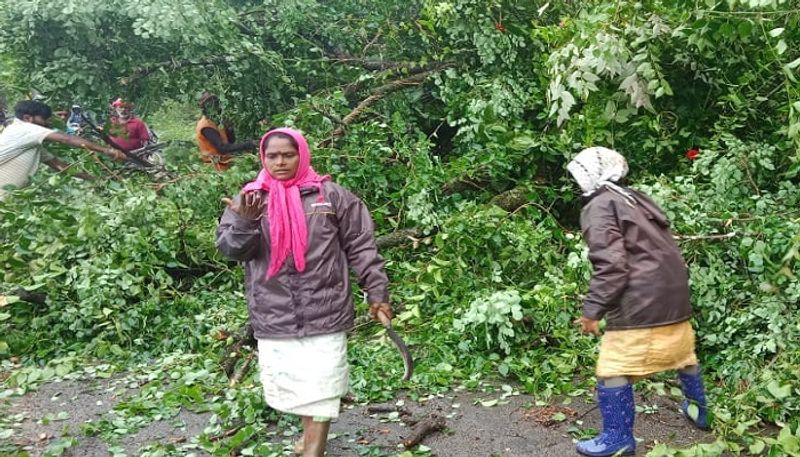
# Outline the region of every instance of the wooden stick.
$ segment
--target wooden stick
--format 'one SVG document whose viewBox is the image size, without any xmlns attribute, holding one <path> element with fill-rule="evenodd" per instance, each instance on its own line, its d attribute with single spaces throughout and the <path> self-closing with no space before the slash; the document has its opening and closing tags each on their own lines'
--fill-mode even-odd
<svg viewBox="0 0 800 457">
<path fill-rule="evenodd" d="M 391 405 L 374 405 L 370 406 L 366 409 L 367 414 L 382 414 L 396 412 L 403 416 L 410 416 L 411 412 L 407 409 Z"/>
<path fill-rule="evenodd" d="M 403 444 L 406 449 L 409 449 L 416 446 L 422 442 L 429 434 L 443 430 L 446 426 L 446 422 L 445 418 L 437 414 L 431 414 L 417 424 L 408 439 L 404 440 Z"/>
<path fill-rule="evenodd" d="M 245 426 L 241 425 L 233 428 L 222 433 L 221 434 L 210 437 L 209 436 L 209 441 L 211 442 L 215 442 L 234 435 Z"/>
<path fill-rule="evenodd" d="M 684 241 L 712 240 L 721 240 L 730 239 L 735 237 L 739 235 L 736 231 L 729 233 L 725 234 L 705 235 L 674 235 L 673 238 L 677 240 Z"/>
<path fill-rule="evenodd" d="M 102 168 L 110 175 L 116 180 L 121 180 L 120 176 L 115 172 L 106 166 L 102 161 L 97 155 L 92 155 L 93 158 L 100 166 Z"/>
<path fill-rule="evenodd" d="M 237 330 L 231 345 L 226 346 L 222 355 L 223 359 L 223 370 L 228 377 L 233 380 L 235 375 L 234 370 L 237 361 L 241 358 L 242 350 L 245 346 L 252 348 L 254 351 L 257 347 L 257 342 L 255 338 L 253 329 L 249 321 Z M 247 374 L 245 372 L 242 376 Z"/>
<path fill-rule="evenodd" d="M 256 353 L 252 351 L 245 359 L 243 363 L 239 369 L 234 373 L 230 380 L 229 386 L 233 387 L 236 385 L 249 373 L 252 362 L 255 357 Z"/>
</svg>

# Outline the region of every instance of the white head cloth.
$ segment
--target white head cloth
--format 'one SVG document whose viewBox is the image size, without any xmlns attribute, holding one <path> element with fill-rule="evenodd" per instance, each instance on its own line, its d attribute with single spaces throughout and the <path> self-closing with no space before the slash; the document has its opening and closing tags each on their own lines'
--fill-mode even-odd
<svg viewBox="0 0 800 457">
<path fill-rule="evenodd" d="M 603 147 L 591 147 L 581 151 L 566 167 L 569 172 L 577 182 L 583 191 L 583 196 L 590 196 L 603 186 L 610 188 L 625 197 L 630 204 L 636 204 L 635 200 L 630 193 L 616 184 L 620 180 L 628 174 L 628 164 L 624 157 L 616 151 Z"/>
</svg>

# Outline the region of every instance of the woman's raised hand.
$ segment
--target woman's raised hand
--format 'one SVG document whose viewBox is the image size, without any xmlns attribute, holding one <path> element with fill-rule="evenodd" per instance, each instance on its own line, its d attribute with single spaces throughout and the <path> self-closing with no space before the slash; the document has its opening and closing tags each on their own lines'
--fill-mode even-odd
<svg viewBox="0 0 800 457">
<path fill-rule="evenodd" d="M 249 192 L 242 195 L 238 203 L 229 198 L 222 198 L 222 201 L 233 211 L 244 218 L 253 219 L 258 219 L 263 214 L 265 202 L 261 199 L 261 192 Z"/>
</svg>

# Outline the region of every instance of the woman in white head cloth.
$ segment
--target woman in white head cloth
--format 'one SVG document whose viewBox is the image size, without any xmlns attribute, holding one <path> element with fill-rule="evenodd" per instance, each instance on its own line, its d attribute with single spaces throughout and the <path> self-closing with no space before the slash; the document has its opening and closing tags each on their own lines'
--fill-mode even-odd
<svg viewBox="0 0 800 457">
<path fill-rule="evenodd" d="M 617 152 L 603 147 L 592 147 L 582 151 L 568 164 L 567 169 L 582 189 L 585 202 L 581 215 L 581 225 L 593 268 L 589 291 L 583 301 L 582 315 L 576 322 L 584 333 L 600 336 L 599 321 L 606 318 L 606 330 L 602 337 L 596 372 L 598 383 L 598 400 L 603 422 L 603 430 L 597 437 L 579 442 L 576 450 L 581 454 L 591 456 L 627 455 L 635 453 L 636 443 L 633 434 L 635 412 L 632 384 L 636 379 L 667 370 L 677 369 L 686 399 L 682 406 L 683 413 L 699 428 L 708 429 L 707 407 L 703 384 L 695 351 L 695 337 L 689 320 L 691 316 L 690 295 L 686 265 L 669 229 L 669 222 L 661 209 L 646 195 L 622 184 L 629 169 L 625 158 Z"/>
</svg>

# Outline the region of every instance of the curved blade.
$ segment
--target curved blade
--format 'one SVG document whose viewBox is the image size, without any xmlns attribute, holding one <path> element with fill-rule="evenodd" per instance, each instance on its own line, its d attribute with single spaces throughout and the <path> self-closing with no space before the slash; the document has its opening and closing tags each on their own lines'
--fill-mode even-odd
<svg viewBox="0 0 800 457">
<path fill-rule="evenodd" d="M 414 364 L 413 359 L 406 345 L 402 339 L 394 330 L 391 326 L 384 326 L 389 337 L 400 353 L 404 363 L 404 370 L 403 381 L 409 381 L 413 374 Z"/>
</svg>

